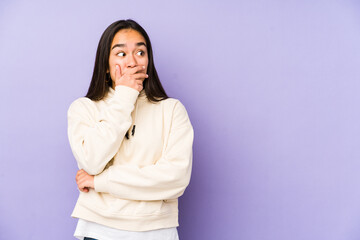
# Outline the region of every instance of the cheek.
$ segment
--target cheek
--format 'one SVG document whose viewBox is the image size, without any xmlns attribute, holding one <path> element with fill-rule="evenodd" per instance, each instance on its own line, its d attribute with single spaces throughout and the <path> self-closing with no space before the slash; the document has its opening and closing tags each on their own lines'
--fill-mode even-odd
<svg viewBox="0 0 360 240">
<path fill-rule="evenodd" d="M 145 69 L 147 73 L 148 70 L 148 60 L 146 60 L 140 65 L 145 65 Z"/>
<path fill-rule="evenodd" d="M 120 73 L 123 73 L 126 66 L 125 65 L 122 61 L 116 60 L 114 59 L 110 59 L 109 62 L 109 68 L 110 74 L 112 79 L 115 80 L 115 77 L 116 65 L 119 65 L 120 67 Z"/>
</svg>

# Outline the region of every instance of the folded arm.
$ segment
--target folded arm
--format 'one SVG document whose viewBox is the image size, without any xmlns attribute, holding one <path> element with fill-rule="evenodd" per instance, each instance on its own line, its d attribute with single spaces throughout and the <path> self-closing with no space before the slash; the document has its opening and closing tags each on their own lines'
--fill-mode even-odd
<svg viewBox="0 0 360 240">
<path fill-rule="evenodd" d="M 68 135 L 71 148 L 80 169 L 83 169 L 91 175 L 95 175 L 101 173 L 105 167 L 107 163 L 111 160 L 118 150 L 126 132 L 129 128 L 132 122 L 131 115 L 139 92 L 131 88 L 123 86 L 117 86 L 107 108 L 101 111 L 98 119 L 95 118 L 96 105 L 89 99 L 85 98 L 81 98 L 73 102 L 70 106 L 68 112 Z"/>
<path fill-rule="evenodd" d="M 135 200 L 156 200 L 173 199 L 177 198 L 183 194 L 190 181 L 192 165 L 192 161 L 193 129 L 184 106 L 178 101 L 173 110 L 171 126 L 164 148 L 161 158 L 157 160 L 154 165 L 146 166 L 141 168 L 134 165 L 112 165 L 100 174 L 95 176 L 94 181 L 95 191 L 109 193 L 119 198 Z"/>
</svg>

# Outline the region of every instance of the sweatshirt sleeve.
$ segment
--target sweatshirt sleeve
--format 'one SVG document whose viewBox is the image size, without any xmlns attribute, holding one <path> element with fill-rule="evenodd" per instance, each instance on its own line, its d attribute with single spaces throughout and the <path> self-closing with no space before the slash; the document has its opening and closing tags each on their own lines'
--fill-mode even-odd
<svg viewBox="0 0 360 240">
<path fill-rule="evenodd" d="M 73 154 L 77 161 L 79 168 L 84 170 L 91 175 L 96 175 L 103 171 L 107 163 L 111 160 L 118 150 L 126 132 L 129 128 L 132 122 L 131 113 L 133 111 L 135 102 L 139 93 L 134 89 L 124 86 L 117 86 L 111 99 L 109 99 L 109 103 L 107 107 L 99 113 L 99 117 L 95 119 L 96 106 L 89 98 L 79 98 L 71 104 L 68 110 L 68 137 Z"/>
<path fill-rule="evenodd" d="M 109 193 L 119 198 L 134 200 L 143 200 L 147 201 L 156 200 L 174 199 L 180 197 L 184 192 L 190 181 L 192 166 L 192 149 L 194 134 L 193 129 L 184 106 L 178 101 L 173 110 L 171 126 L 163 151 L 162 155 L 154 165 L 145 166 L 141 168 L 135 165 L 113 165 L 94 178 L 95 191 Z"/>
</svg>

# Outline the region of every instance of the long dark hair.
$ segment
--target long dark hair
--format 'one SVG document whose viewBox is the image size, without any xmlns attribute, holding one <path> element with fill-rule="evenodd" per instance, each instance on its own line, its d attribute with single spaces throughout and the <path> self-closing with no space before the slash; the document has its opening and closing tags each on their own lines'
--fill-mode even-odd
<svg viewBox="0 0 360 240">
<path fill-rule="evenodd" d="M 148 66 L 147 70 L 148 78 L 144 79 L 143 85 L 147 98 L 153 102 L 157 102 L 168 98 L 168 97 L 161 83 L 154 64 L 152 48 L 150 40 L 146 32 L 135 20 L 128 19 L 126 20 L 120 20 L 113 23 L 109 26 L 107 28 L 102 35 L 99 42 L 96 55 L 94 69 L 92 79 L 86 96 L 92 100 L 97 101 L 103 99 L 109 91 L 109 87 L 112 87 L 112 82 L 108 73 L 106 73 L 109 68 L 109 59 L 111 48 L 111 44 L 116 33 L 123 29 L 132 29 L 140 33 L 145 38 L 148 55 Z"/>
</svg>

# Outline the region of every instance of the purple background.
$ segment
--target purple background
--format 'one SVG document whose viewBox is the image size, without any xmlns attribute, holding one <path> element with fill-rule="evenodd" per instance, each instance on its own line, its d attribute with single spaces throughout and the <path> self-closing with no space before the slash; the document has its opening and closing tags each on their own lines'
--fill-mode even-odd
<svg viewBox="0 0 360 240">
<path fill-rule="evenodd" d="M 211 3 L 204 1 L 57 1 L 2 1 L 0 3 L 0 224 L 0 239 L 71 239 L 77 221 L 70 216 L 78 195 L 75 182 L 76 164 L 68 143 L 66 112 L 71 102 L 86 93 L 92 72 L 96 48 L 101 34 L 109 24 L 118 19 L 132 18 L 139 22 L 148 32 L 153 44 L 156 66 L 164 86 L 170 96 L 180 99 L 186 106 L 195 130 L 193 173 L 191 183 L 180 201 L 180 220 L 179 235 L 182 240 L 202 239 L 287 240 L 360 240 L 360 147 L 360 115 L 359 111 L 360 89 L 360 5 L 358 1 L 339 0 L 309 1 L 219 1 Z"/>
</svg>

